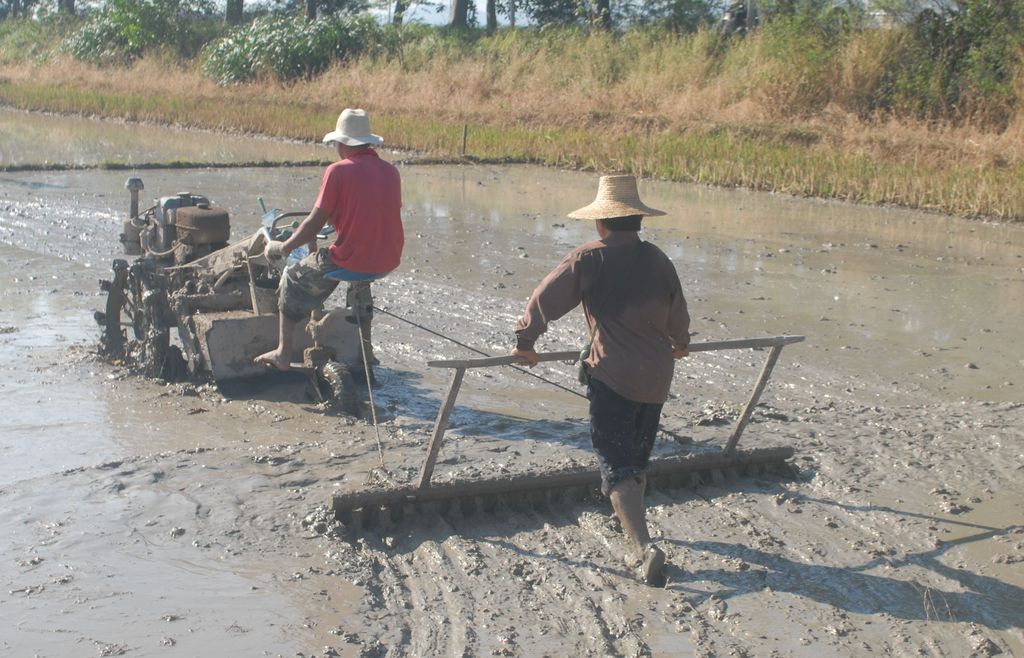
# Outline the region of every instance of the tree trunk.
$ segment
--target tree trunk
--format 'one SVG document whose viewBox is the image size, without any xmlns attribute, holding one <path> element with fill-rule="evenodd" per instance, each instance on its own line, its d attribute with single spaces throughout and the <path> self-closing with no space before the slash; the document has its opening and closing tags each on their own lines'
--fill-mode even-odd
<svg viewBox="0 0 1024 658">
<path fill-rule="evenodd" d="M 75 0 L 58 0 L 58 9 L 59 13 L 67 15 L 75 15 Z"/>
<path fill-rule="evenodd" d="M 449 26 L 458 29 L 468 29 L 468 14 L 469 0 L 452 0 L 452 4 L 451 17 Z"/>
<path fill-rule="evenodd" d="M 228 24 L 233 25 L 237 25 L 241 23 L 243 18 L 243 4 L 244 0 L 227 0 L 226 5 L 226 10 L 225 19 Z"/>
<path fill-rule="evenodd" d="M 509 17 L 510 27 L 514 28 L 516 25 L 516 0 L 508 0 L 507 7 L 508 15 Z"/>
<path fill-rule="evenodd" d="M 311 21 L 315 20 L 317 16 L 317 0 L 306 0 L 306 18 Z"/>
<path fill-rule="evenodd" d="M 596 18 L 598 26 L 605 30 L 610 30 L 612 26 L 610 7 L 610 0 L 597 0 L 596 4 L 597 14 Z"/>
<path fill-rule="evenodd" d="M 393 25 L 402 25 L 404 18 L 404 14 L 409 5 L 409 0 L 396 0 L 394 10 L 392 21 Z"/>
<path fill-rule="evenodd" d="M 496 0 L 486 0 L 486 29 L 488 34 L 493 34 L 497 29 L 497 19 Z"/>
</svg>

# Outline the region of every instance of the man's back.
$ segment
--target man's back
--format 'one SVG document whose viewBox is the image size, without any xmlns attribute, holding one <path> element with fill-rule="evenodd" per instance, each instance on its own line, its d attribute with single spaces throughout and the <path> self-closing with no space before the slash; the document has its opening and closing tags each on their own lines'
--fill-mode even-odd
<svg viewBox="0 0 1024 658">
<path fill-rule="evenodd" d="M 580 247 L 580 265 L 583 282 L 582 296 L 589 328 L 594 335 L 590 373 L 627 399 L 652 403 L 666 400 L 674 366 L 672 346 L 688 344 L 689 318 L 679 280 L 672 263 L 657 246 L 641 241 L 633 232 L 614 232 L 607 238 Z"/>
<path fill-rule="evenodd" d="M 337 232 L 337 238 L 330 248 L 331 259 L 340 267 L 353 271 L 378 274 L 390 272 L 398 266 L 404 243 L 404 234 L 401 221 L 401 185 L 399 172 L 393 165 L 381 159 L 373 149 L 368 148 L 329 166 L 325 172 L 316 206 L 330 214 L 330 222 Z"/>
<path fill-rule="evenodd" d="M 524 315 L 517 325 L 518 345 L 532 349 L 535 339 L 546 330 L 547 324 L 558 319 L 583 302 L 589 328 L 594 337 L 589 364 L 590 374 L 627 399 L 645 403 L 662 403 L 667 397 L 673 370 L 673 348 L 688 345 L 689 318 L 678 277 L 670 260 L 653 244 L 641 242 L 635 231 L 612 231 L 606 238 L 584 244 L 569 253 L 535 290 Z"/>
</svg>

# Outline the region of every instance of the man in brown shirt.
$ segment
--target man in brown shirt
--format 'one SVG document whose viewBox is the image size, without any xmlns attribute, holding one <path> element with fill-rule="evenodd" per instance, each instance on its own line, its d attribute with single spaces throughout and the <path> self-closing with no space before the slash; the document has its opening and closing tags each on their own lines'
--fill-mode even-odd
<svg viewBox="0 0 1024 658">
<path fill-rule="evenodd" d="M 646 484 L 645 471 L 673 374 L 674 360 L 688 355 L 689 321 L 686 304 L 676 270 L 666 255 L 653 244 L 639 240 L 641 217 L 666 214 L 641 203 L 634 176 L 601 176 L 596 201 L 570 214 L 570 218 L 595 220 L 599 239 L 575 248 L 537 287 L 516 327 L 517 344 L 512 353 L 532 367 L 539 361 L 533 344 L 549 325 L 582 303 L 593 345 L 584 365 L 589 376 L 588 391 L 592 443 L 600 463 L 603 493 L 607 495 L 623 528 L 642 550 L 642 575 L 648 584 L 663 586 L 665 553 L 651 541 L 645 518 L 644 493 Z"/>
</svg>

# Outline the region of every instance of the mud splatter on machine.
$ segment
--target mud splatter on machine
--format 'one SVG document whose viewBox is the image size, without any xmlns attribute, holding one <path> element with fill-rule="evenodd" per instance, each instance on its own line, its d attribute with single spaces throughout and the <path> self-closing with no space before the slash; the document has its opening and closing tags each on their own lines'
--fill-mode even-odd
<svg viewBox="0 0 1024 658">
<path fill-rule="evenodd" d="M 150 377 L 166 380 L 209 379 L 219 382 L 258 375 L 267 370 L 253 363 L 254 357 L 276 346 L 278 326 L 277 289 L 282 271 L 262 256 L 267 240 L 286 240 L 304 212 L 265 211 L 258 232 L 232 244 L 229 213 L 203 196 L 187 192 L 158 198 L 148 210 L 139 211 L 139 192 L 145 188 L 140 178 L 129 178 L 126 184 L 131 196 L 130 211 L 120 237 L 125 254 L 136 258 L 113 260 L 113 279 L 101 281 L 101 288 L 107 295 L 105 310 L 94 315 L 102 330 L 100 351 L 110 358 L 122 360 Z M 298 369 L 309 376 L 314 395 L 323 400 L 332 399 L 347 413 L 357 414 L 359 407 L 353 375 L 365 378 L 360 357 L 358 327 L 351 309 L 334 309 L 325 314 L 316 313 L 302 330 L 296 332 L 296 348 L 303 348 L 303 364 Z"/>
</svg>

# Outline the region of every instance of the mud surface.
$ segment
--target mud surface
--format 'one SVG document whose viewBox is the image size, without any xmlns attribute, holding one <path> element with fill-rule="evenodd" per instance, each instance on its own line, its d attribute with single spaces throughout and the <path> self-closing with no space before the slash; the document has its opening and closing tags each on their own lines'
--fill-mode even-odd
<svg viewBox="0 0 1024 658">
<path fill-rule="evenodd" d="M 301 377 L 268 377 L 241 387 L 153 383 L 94 359 L 92 311 L 103 306 L 96 281 L 107 276 L 126 203 L 123 173 L 71 172 L 6 175 L 0 181 L 0 495 L 1 654 L 16 656 L 372 655 L 1024 655 L 1024 485 L 1021 478 L 1024 401 L 1019 328 L 1024 320 L 1024 230 L 909 213 L 656 183 L 643 185 L 645 201 L 670 212 L 643 232 L 673 257 L 689 299 L 696 341 L 788 333 L 807 334 L 807 343 L 786 348 L 743 444 L 796 446 L 799 478 L 762 477 L 651 493 L 650 524 L 669 554 L 669 585 L 658 591 L 636 584 L 632 554 L 599 501 L 488 516 L 424 516 L 349 539 L 335 536 L 324 509 L 333 492 L 361 489 L 378 461 L 374 430 L 365 423 L 326 413 L 307 398 Z M 408 167 L 403 170 L 407 251 L 401 269 L 375 288 L 379 307 L 495 355 L 510 349 L 512 325 L 533 286 L 567 249 L 591 236 L 592 227 L 562 216 L 593 198 L 593 176 L 524 167 Z M 436 478 L 515 472 L 589 459 L 584 400 L 508 369 L 471 372 L 463 387 Z M 387 470 L 396 481 L 414 480 L 448 376 L 424 363 L 469 353 L 397 318 L 378 313 L 373 332 L 381 364 L 376 393 Z M 696 355 L 680 364 L 662 425 L 689 441 L 660 441 L 661 454 L 708 448 L 722 443 L 765 356 L 764 351 Z M 231 209 L 235 237 L 255 227 L 258 195 L 281 209 L 305 209 L 314 198 L 320 170 L 219 170 L 146 172 L 147 197 L 192 190 Z M 582 324 L 575 314 L 552 327 L 543 349 L 572 349 L 583 340 Z M 572 368 L 555 363 L 539 373 L 572 388 Z"/>
</svg>

